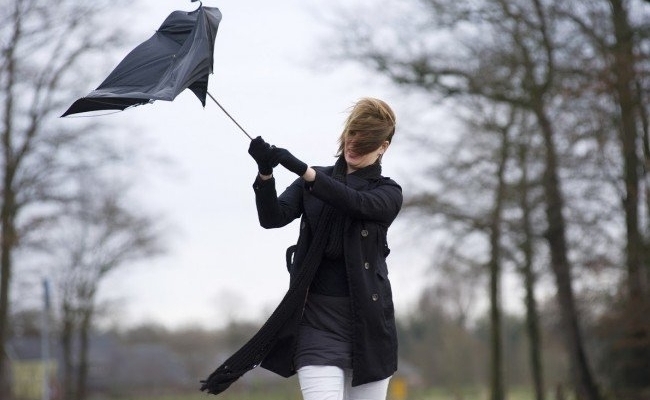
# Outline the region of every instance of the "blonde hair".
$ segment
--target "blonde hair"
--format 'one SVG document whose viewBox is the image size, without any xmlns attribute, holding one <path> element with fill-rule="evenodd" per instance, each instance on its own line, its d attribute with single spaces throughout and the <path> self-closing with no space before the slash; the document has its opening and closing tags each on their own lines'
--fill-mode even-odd
<svg viewBox="0 0 650 400">
<path fill-rule="evenodd" d="M 345 122 L 344 128 L 338 140 L 339 146 L 336 156 L 341 156 L 344 151 L 346 141 L 351 138 L 355 139 L 353 146 L 353 151 L 358 154 L 364 155 L 376 150 L 386 141 L 390 143 L 395 132 L 396 120 L 394 112 L 387 103 L 379 99 L 366 97 L 359 100 L 352 106 L 349 114 Z"/>
</svg>

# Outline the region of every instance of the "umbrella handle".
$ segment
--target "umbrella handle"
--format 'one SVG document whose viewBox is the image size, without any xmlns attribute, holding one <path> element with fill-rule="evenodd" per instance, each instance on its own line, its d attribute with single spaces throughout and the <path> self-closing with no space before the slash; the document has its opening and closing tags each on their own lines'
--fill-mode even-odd
<svg viewBox="0 0 650 400">
<path fill-rule="evenodd" d="M 221 109 L 239 128 L 251 141 L 253 139 L 228 112 L 221 105 L 208 91 L 207 93 L 208 95 Z"/>
</svg>

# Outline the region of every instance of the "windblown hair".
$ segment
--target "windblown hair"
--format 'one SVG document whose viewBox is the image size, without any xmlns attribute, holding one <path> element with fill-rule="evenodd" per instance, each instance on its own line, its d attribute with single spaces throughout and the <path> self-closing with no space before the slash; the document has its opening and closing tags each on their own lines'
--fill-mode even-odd
<svg viewBox="0 0 650 400">
<path fill-rule="evenodd" d="M 377 149 L 386 141 L 390 143 L 395 132 L 396 121 L 395 114 L 388 104 L 381 100 L 373 98 L 362 98 L 352 106 L 349 115 L 346 120 L 343 131 L 338 139 L 339 147 L 336 155 L 339 156 L 343 154 L 346 141 L 354 138 L 353 147 L 353 151 L 358 154 L 363 155 L 367 154 Z"/>
</svg>

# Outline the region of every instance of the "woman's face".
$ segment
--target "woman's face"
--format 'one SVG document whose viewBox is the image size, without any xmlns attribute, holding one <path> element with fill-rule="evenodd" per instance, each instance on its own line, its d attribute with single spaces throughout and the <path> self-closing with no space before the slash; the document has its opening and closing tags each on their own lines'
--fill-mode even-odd
<svg viewBox="0 0 650 400">
<path fill-rule="evenodd" d="M 354 138 L 346 141 L 344 149 L 344 155 L 347 165 L 347 174 L 371 165 L 375 163 L 380 156 L 384 153 L 390 143 L 386 141 L 380 146 L 372 152 L 364 154 L 358 154 L 353 150 L 354 146 Z"/>
</svg>

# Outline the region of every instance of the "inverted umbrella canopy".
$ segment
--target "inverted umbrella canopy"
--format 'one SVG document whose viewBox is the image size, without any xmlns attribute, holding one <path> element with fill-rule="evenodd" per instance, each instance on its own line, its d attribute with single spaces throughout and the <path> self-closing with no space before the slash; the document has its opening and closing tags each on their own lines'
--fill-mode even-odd
<svg viewBox="0 0 650 400">
<path fill-rule="evenodd" d="M 104 110 L 123 110 L 129 107 L 150 103 L 156 100 L 172 101 L 179 93 L 188 88 L 196 95 L 205 107 L 208 79 L 213 69 L 213 54 L 216 35 L 222 15 L 218 8 L 201 6 L 193 12 L 175 11 L 170 14 L 152 37 L 132 50 L 100 85 L 86 96 L 75 101 L 61 117 L 77 113 Z"/>
</svg>

